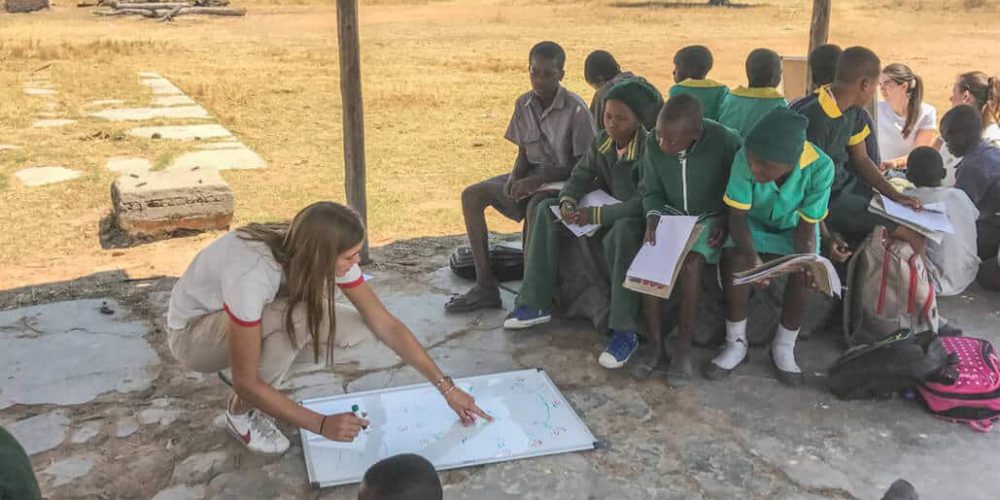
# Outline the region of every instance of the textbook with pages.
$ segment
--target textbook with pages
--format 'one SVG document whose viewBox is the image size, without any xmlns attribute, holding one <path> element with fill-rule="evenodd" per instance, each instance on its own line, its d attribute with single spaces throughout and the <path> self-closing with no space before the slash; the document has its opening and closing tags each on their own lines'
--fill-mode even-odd
<svg viewBox="0 0 1000 500">
<path fill-rule="evenodd" d="M 698 223 L 700 217 L 680 215 L 666 215 L 661 217 L 656 230 L 656 245 L 644 243 L 627 271 L 624 287 L 634 291 L 662 298 L 669 298 L 684 260 L 704 229 L 704 225 Z"/>
<path fill-rule="evenodd" d="M 598 189 L 583 196 L 578 203 L 578 208 L 595 207 L 599 207 L 621 203 L 620 201 L 603 190 Z M 591 236 L 597 233 L 601 228 L 600 224 L 589 224 L 581 226 L 576 224 L 568 224 L 562 218 L 560 210 L 557 205 L 552 205 L 550 208 L 557 218 L 577 237 L 586 236 Z"/>
<path fill-rule="evenodd" d="M 771 260 L 761 265 L 743 272 L 734 273 L 733 285 L 743 285 L 785 274 L 800 272 L 807 270 L 811 273 L 818 290 L 831 297 L 841 295 L 842 285 L 839 277 L 833 265 L 828 259 L 816 254 L 792 254 Z"/>
<path fill-rule="evenodd" d="M 873 196 L 868 208 L 869 211 L 913 230 L 937 243 L 941 243 L 945 234 L 954 234 L 954 228 L 947 215 L 944 203 L 929 203 L 924 205 L 923 209 L 918 211 L 904 205 L 895 202 L 883 195 Z"/>
</svg>

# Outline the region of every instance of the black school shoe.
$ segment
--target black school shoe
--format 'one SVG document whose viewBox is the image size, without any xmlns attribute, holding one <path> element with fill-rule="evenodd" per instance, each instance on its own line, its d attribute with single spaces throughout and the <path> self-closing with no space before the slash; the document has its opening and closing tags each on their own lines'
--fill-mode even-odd
<svg viewBox="0 0 1000 500">
<path fill-rule="evenodd" d="M 782 370 L 778 367 L 773 358 L 773 354 L 769 349 L 768 354 L 777 378 L 781 383 L 791 387 L 799 387 L 805 384 L 804 375 L 802 372 L 791 372 Z"/>
<path fill-rule="evenodd" d="M 709 360 L 702 365 L 702 375 L 707 379 L 713 381 L 718 381 L 727 377 L 737 368 L 748 361 L 750 356 L 748 350 L 746 355 L 733 369 L 726 369 L 716 365 L 713 361 L 714 358 Z"/>
</svg>

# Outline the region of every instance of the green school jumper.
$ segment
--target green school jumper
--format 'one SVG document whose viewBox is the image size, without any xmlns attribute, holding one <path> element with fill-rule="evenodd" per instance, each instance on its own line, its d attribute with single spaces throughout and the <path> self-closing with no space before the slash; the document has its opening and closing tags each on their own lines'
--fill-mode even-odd
<svg viewBox="0 0 1000 500">
<path fill-rule="evenodd" d="M 818 98 L 811 100 L 796 110 L 808 119 L 807 139 L 829 156 L 834 164 L 835 175 L 830 198 L 830 217 L 826 224 L 833 230 L 843 234 L 850 240 L 857 240 L 865 237 L 878 224 L 890 224 L 882 218 L 868 212 L 867 207 L 872 195 L 872 188 L 848 168 L 849 158 L 848 148 L 864 142 L 871 131 L 865 123 L 861 108 L 853 107 L 842 112 L 828 85 L 817 90 Z"/>
<path fill-rule="evenodd" d="M 751 88 L 739 87 L 729 92 L 722 103 L 718 122 L 736 131 L 744 138 L 758 121 L 768 112 L 777 107 L 788 105 L 784 96 L 774 88 Z"/>
<path fill-rule="evenodd" d="M 24 450 L 14 438 L 4 429 L 0 426 L 0 500 L 32 500 L 41 498 L 40 491 L 32 469 L 30 460 Z"/>
<path fill-rule="evenodd" d="M 672 97 L 678 94 L 683 93 L 691 95 L 699 100 L 703 108 L 703 117 L 713 120 L 718 120 L 720 110 L 722 103 L 729 91 L 728 87 L 724 84 L 710 79 L 691 79 L 689 78 L 673 85 L 669 91 L 669 96 Z"/>
<path fill-rule="evenodd" d="M 560 194 L 559 200 L 579 200 L 586 194 L 597 189 L 602 189 L 623 203 L 599 208 L 590 209 L 591 220 L 607 229 L 602 241 L 611 280 L 611 298 L 609 327 L 613 329 L 635 331 L 640 299 L 638 294 L 623 287 L 627 270 L 642 244 L 644 226 L 642 218 L 642 205 L 637 186 L 639 179 L 638 161 L 644 149 L 646 131 L 640 127 L 620 158 L 613 140 L 605 130 L 600 131 L 590 149 L 574 168 L 569 179 Z M 558 207 L 558 200 L 548 199 L 540 202 L 533 215 L 523 283 L 515 304 L 549 311 L 553 304 L 553 291 L 557 283 L 558 271 L 558 232 L 566 229 L 554 215 L 549 207 Z"/>
<path fill-rule="evenodd" d="M 640 185 L 646 215 L 670 215 L 678 212 L 698 216 L 709 215 L 703 222 L 706 226 L 692 250 L 704 256 L 708 263 L 717 263 L 721 249 L 709 247 L 708 242 L 712 228 L 720 221 L 724 207 L 722 200 L 735 156 L 741 145 L 741 139 L 737 133 L 709 119 L 703 119 L 703 136 L 687 151 L 677 156 L 665 154 L 656 144 L 655 133 L 651 133 L 647 139 L 648 145 L 641 162 L 642 178 Z"/>
<path fill-rule="evenodd" d="M 795 253 L 793 233 L 800 220 L 815 224 L 817 242 L 815 249 L 819 252 L 819 230 L 818 223 L 828 215 L 828 203 L 835 172 L 834 164 L 830 157 L 807 141 L 804 146 L 798 167 L 793 170 L 779 188 L 774 181 L 762 185 L 755 181 L 748 164 L 745 149 L 741 149 L 735 159 L 724 199 L 725 205 L 748 212 L 747 219 L 756 253 L 786 255 Z M 737 246 L 730 237 L 724 246 L 731 248 Z"/>
</svg>

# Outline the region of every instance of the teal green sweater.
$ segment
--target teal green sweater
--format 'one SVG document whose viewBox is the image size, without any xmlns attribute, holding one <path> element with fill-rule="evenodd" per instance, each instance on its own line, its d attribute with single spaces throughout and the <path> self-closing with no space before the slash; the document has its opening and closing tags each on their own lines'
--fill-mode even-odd
<svg viewBox="0 0 1000 500">
<path fill-rule="evenodd" d="M 728 87 L 724 84 L 710 79 L 687 79 L 672 86 L 669 90 L 670 97 L 683 93 L 691 95 L 697 99 L 702 105 L 703 117 L 713 120 L 718 120 L 722 104 L 729 91 Z"/>
<path fill-rule="evenodd" d="M 638 188 L 640 178 L 639 161 L 643 154 L 647 140 L 647 131 L 640 125 L 634 137 L 620 158 L 614 141 L 605 130 L 600 131 L 589 149 L 576 165 L 560 194 L 560 201 L 569 200 L 577 202 L 586 194 L 600 188 L 623 203 L 613 205 L 587 208 L 592 222 L 604 226 L 611 226 L 618 218 L 629 217 L 641 217 L 643 212 L 641 199 Z"/>
</svg>

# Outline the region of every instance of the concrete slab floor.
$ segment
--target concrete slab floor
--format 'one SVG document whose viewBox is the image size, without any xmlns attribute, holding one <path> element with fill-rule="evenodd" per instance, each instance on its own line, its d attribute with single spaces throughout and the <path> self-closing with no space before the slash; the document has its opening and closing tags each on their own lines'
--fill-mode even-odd
<svg viewBox="0 0 1000 500">
<path fill-rule="evenodd" d="M 71 180 L 81 176 L 82 172 L 61 166 L 41 166 L 39 167 L 32 167 L 19 170 L 14 174 L 23 185 L 27 187 L 34 187 Z"/>
<path fill-rule="evenodd" d="M 899 476 L 910 480 L 924 498 L 992 499 L 1000 433 L 984 434 L 931 417 L 917 403 L 907 400 L 840 402 L 823 388 L 825 368 L 840 354 L 836 339 L 820 336 L 800 344 L 797 357 L 809 376 L 806 388 L 789 389 L 775 382 L 764 350 L 752 349 L 751 361 L 721 383 L 698 380 L 683 389 L 669 389 L 661 378 L 637 382 L 627 368 L 609 372 L 595 362 L 605 337 L 581 322 L 563 319 L 533 330 L 505 333 L 500 327 L 505 309 L 446 316 L 442 308 L 448 294 L 470 286 L 446 272 L 390 264 L 369 272 L 376 277 L 370 284 L 390 309 L 411 327 L 440 365 L 450 374 L 461 376 L 543 366 L 603 445 L 596 450 L 442 472 L 446 499 L 608 499 L 774 498 L 781 499 L 878 498 Z M 147 390 L 127 393 L 103 392 L 87 404 L 21 403 L 0 412 L 0 424 L 7 426 L 41 415 L 64 436 L 60 445 L 32 456 L 44 493 L 53 498 L 295 498 L 354 499 L 355 485 L 314 492 L 308 485 L 297 432 L 283 425 L 294 446 L 283 457 L 254 457 L 212 423 L 224 408 L 227 390 L 211 373 L 200 378 L 175 362 L 166 348 L 162 316 L 173 280 L 168 279 L 146 292 L 131 291 L 130 300 L 148 326 L 145 337 L 159 355 L 158 375 Z M 306 362 L 297 365 L 284 388 L 300 398 L 416 383 L 422 378 L 383 346 L 368 341 L 341 356 L 332 372 Z M 996 327 L 1000 295 L 973 289 L 967 295 L 940 300 L 943 314 L 972 334 L 1000 342 Z M 706 360 L 714 353 L 699 349 L 698 355 Z M 121 433 L 118 422 L 127 423 L 129 433 Z M 510 307 L 512 295 L 504 293 L 505 306 Z"/>
</svg>

